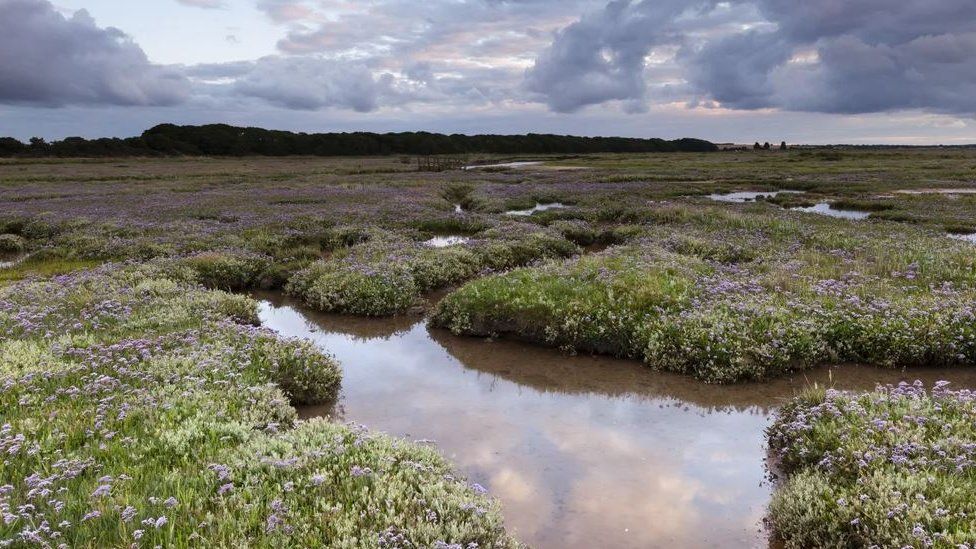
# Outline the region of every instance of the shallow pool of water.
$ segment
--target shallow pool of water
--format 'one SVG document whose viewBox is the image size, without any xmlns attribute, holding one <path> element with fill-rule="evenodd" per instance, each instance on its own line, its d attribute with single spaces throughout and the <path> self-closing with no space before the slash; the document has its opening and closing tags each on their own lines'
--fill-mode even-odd
<svg viewBox="0 0 976 549">
<path fill-rule="evenodd" d="M 976 233 L 966 234 L 952 233 L 948 233 L 948 236 L 955 239 L 962 240 L 974 243 L 976 243 Z"/>
<path fill-rule="evenodd" d="M 823 215 L 831 217 L 854 220 L 862 220 L 868 218 L 871 214 L 871 212 L 855 210 L 841 209 L 837 209 L 827 202 L 823 202 L 809 207 L 801 207 L 791 208 L 792 210 Z"/>
<path fill-rule="evenodd" d="M 464 244 L 471 240 L 469 237 L 457 235 L 439 235 L 421 243 L 426 246 L 436 248 L 441 248 Z"/>
<path fill-rule="evenodd" d="M 966 194 L 976 194 L 976 187 L 968 187 L 964 188 L 940 188 L 899 190 L 895 192 L 903 194 L 911 194 L 915 195 L 922 194 L 945 194 L 949 195 Z"/>
<path fill-rule="evenodd" d="M 471 165 L 463 167 L 464 170 L 471 170 L 495 168 L 522 168 L 540 165 L 544 163 L 540 161 L 518 161 L 514 162 L 480 165 Z"/>
<path fill-rule="evenodd" d="M 652 372 L 637 362 L 589 357 L 568 357 L 552 350 L 520 343 L 455 337 L 444 331 L 428 329 L 418 317 L 375 320 L 314 313 L 276 294 L 259 294 L 261 323 L 285 335 L 308 338 L 338 358 L 344 371 L 341 394 L 335 404 L 299 409 L 302 417 L 327 416 L 414 440 L 435 440 L 440 451 L 471 481 L 480 483 L 502 502 L 507 527 L 523 541 L 536 548 L 647 547 L 753 547 L 769 545 L 761 524 L 772 487 L 766 480 L 764 431 L 775 408 L 808 383 L 833 384 L 839 388 L 870 389 L 878 382 L 951 379 L 960 387 L 976 387 L 976 370 L 923 370 L 904 375 L 899 372 L 852 366 L 817 370 L 766 384 L 723 387 L 702 384 L 686 377 Z"/>
<path fill-rule="evenodd" d="M 718 193 L 709 195 L 710 199 L 715 201 L 741 203 L 755 201 L 761 198 L 767 198 L 774 197 L 780 194 L 802 194 L 804 191 L 788 190 L 781 190 L 779 191 L 751 191 L 735 192 L 722 194 Z"/>
<path fill-rule="evenodd" d="M 505 212 L 506 215 L 515 216 L 530 216 L 536 213 L 554 209 L 563 209 L 569 207 L 561 203 L 545 203 L 547 204 L 538 203 L 533 208 L 522 210 L 512 210 Z"/>
<path fill-rule="evenodd" d="M 15 253 L 11 254 L 9 253 L 7 254 L 0 254 L 0 269 L 5 269 L 13 267 L 25 260 L 28 254 L 20 253 Z"/>
</svg>

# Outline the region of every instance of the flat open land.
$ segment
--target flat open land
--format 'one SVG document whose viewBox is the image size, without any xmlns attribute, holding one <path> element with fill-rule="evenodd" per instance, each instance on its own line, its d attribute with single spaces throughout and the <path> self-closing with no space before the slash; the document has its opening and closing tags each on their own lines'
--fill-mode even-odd
<svg viewBox="0 0 976 549">
<path fill-rule="evenodd" d="M 411 158 L 167 158 L 0 160 L 0 546 L 287 547 L 742 547 L 973 546 L 976 542 L 976 249 L 976 149 L 837 149 L 481 158 L 481 169 L 419 172 Z"/>
</svg>

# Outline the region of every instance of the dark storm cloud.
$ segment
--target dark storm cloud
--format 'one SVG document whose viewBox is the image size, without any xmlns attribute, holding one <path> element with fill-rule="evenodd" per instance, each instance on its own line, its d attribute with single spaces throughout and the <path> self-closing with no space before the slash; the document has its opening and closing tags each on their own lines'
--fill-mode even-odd
<svg viewBox="0 0 976 549">
<path fill-rule="evenodd" d="M 141 48 L 119 29 L 99 28 L 84 9 L 68 17 L 61 15 L 48 0 L 0 0 L 0 102 L 49 106 L 72 104 L 163 105 L 179 103 L 188 97 L 189 85 L 185 77 L 173 71 L 150 63 Z"/>
<path fill-rule="evenodd" d="M 679 48 L 673 62 L 685 80 L 686 101 L 714 100 L 732 109 L 778 108 L 788 110 L 839 113 L 861 113 L 913 108 L 961 114 L 976 114 L 976 62 L 972 53 L 976 44 L 976 3 L 972 0 L 862 0 L 855 2 L 844 0 L 734 0 L 730 2 L 673 2 L 666 0 L 617 0 L 560 31 L 526 74 L 526 85 L 554 110 L 567 111 L 612 100 L 647 102 L 648 77 L 645 56 L 664 45 Z M 720 12 L 744 15 L 739 26 L 704 24 Z"/>
<path fill-rule="evenodd" d="M 971 0 L 883 1 L 842 2 L 837 0 L 819 0 L 802 3 L 766 0 L 758 2 L 761 13 L 777 27 L 773 30 L 754 33 L 748 41 L 736 34 L 711 43 L 687 59 L 691 66 L 691 81 L 699 91 L 733 108 L 775 107 L 790 110 L 842 113 L 858 113 L 917 108 L 949 113 L 976 114 L 976 62 L 972 54 L 976 45 L 976 3 Z M 722 78 L 733 72 L 732 68 L 739 69 L 739 78 Z"/>
<path fill-rule="evenodd" d="M 728 107 L 747 109 L 756 109 L 770 106 L 774 92 L 771 76 L 772 69 L 785 63 L 791 58 L 791 51 L 777 33 L 749 31 L 735 34 L 705 44 L 700 50 L 686 58 L 687 78 L 692 84 L 692 91 L 698 91 Z"/>
<path fill-rule="evenodd" d="M 689 11 L 701 11 L 715 3 L 710 1 L 658 0 L 633 3 L 626 0 L 614 0 L 603 9 L 584 17 L 559 32 L 550 47 L 537 59 L 535 64 L 526 74 L 527 90 L 540 94 L 551 109 L 561 112 L 571 112 L 585 106 L 613 100 L 643 101 L 647 87 L 644 71 L 645 58 L 654 46 L 682 41 L 683 37 L 677 30 L 675 24 L 679 16 Z"/>
<path fill-rule="evenodd" d="M 820 39 L 848 35 L 855 36 L 868 43 L 904 43 L 920 36 L 972 32 L 976 26 L 976 4 L 970 0 L 809 0 L 802 2 L 787 0 L 757 0 L 757 4 L 764 16 L 778 25 L 780 33 L 799 43 L 811 43 Z"/>
</svg>

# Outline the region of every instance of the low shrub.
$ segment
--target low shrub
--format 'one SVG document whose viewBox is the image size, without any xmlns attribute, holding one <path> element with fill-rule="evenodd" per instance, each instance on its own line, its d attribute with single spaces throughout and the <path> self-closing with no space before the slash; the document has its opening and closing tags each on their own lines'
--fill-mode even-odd
<svg viewBox="0 0 976 549">
<path fill-rule="evenodd" d="M 461 282 L 474 276 L 482 267 L 480 259 L 476 253 L 470 249 L 459 246 L 437 249 L 425 249 L 418 252 L 408 260 L 408 268 L 419 291 L 426 292 Z"/>
<path fill-rule="evenodd" d="M 199 283 L 211 289 L 220 289 L 230 291 L 240 291 L 257 286 L 262 273 L 272 264 L 267 256 L 249 252 L 235 251 L 212 251 L 199 253 L 187 257 L 175 260 L 177 266 L 189 268 L 193 273 L 195 280 Z"/>
<path fill-rule="evenodd" d="M 770 450 L 786 480 L 779 485 L 770 507 L 770 525 L 787 547 L 968 547 L 976 543 L 976 529 L 971 518 L 976 514 L 976 462 L 972 459 L 976 441 L 976 399 L 970 390 L 951 391 L 945 381 L 928 390 L 918 382 L 859 394 L 820 390 L 800 396 L 782 408 L 768 432 Z"/>
<path fill-rule="evenodd" d="M 855 210 L 877 212 L 891 210 L 895 208 L 895 204 L 885 201 L 845 198 L 835 200 L 831 203 L 832 207 L 842 210 Z"/>
<path fill-rule="evenodd" d="M 587 246 L 596 242 L 599 236 L 596 230 L 593 229 L 589 223 L 579 220 L 560 220 L 549 223 L 548 227 L 562 235 L 566 239 L 580 246 Z"/>
<path fill-rule="evenodd" d="M 414 305 L 421 292 L 409 270 L 402 265 L 391 263 L 380 263 L 365 265 L 339 260 L 330 260 L 315 263 L 295 274 L 286 285 L 286 292 L 299 296 L 309 305 L 321 311 L 346 313 L 367 316 L 388 316 L 404 312 Z"/>
<path fill-rule="evenodd" d="M 755 258 L 755 250 L 750 250 L 731 242 L 685 236 L 677 236 L 670 239 L 667 245 L 670 250 L 680 254 L 694 256 L 706 260 L 724 263 L 737 263 L 751 260 Z"/>
<path fill-rule="evenodd" d="M 853 235 L 856 229 L 829 219 L 818 232 L 807 235 L 768 219 L 748 231 L 749 217 L 742 214 L 703 232 L 702 227 L 643 227 L 643 238 L 591 257 L 513 271 L 469 283 L 443 299 L 432 321 L 459 334 L 512 336 L 569 349 L 637 357 L 656 368 L 693 375 L 706 381 L 723 383 L 764 379 L 830 361 L 851 361 L 895 368 L 931 365 L 951 366 L 976 364 L 976 316 L 971 305 L 976 296 L 972 253 L 948 239 L 921 232 L 890 242 L 886 233 Z"/>
<path fill-rule="evenodd" d="M 24 238 L 14 234 L 0 234 L 0 253 L 7 253 L 7 254 L 23 252 L 26 248 L 26 242 Z"/>
<path fill-rule="evenodd" d="M 452 214 L 448 216 L 434 217 L 426 217 L 411 223 L 412 227 L 421 231 L 437 234 L 473 234 L 490 227 L 485 221 L 478 219 L 473 216 Z"/>
<path fill-rule="evenodd" d="M 269 373 L 270 378 L 278 385 L 294 404 L 314 404 L 328 401 L 336 396 L 341 377 L 341 373 L 334 359 L 324 355 L 306 340 L 283 340 L 276 337 L 264 335 L 260 337 L 254 342 L 251 360 L 257 367 Z"/>
</svg>

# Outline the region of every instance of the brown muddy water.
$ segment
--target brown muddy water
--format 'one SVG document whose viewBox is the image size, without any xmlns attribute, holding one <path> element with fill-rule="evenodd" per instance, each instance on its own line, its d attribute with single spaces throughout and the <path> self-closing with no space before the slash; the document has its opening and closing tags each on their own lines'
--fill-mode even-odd
<svg viewBox="0 0 976 549">
<path fill-rule="evenodd" d="M 856 366 L 821 369 L 769 383 L 729 386 L 706 385 L 686 377 L 654 372 L 636 362 L 592 357 L 568 357 L 556 351 L 521 343 L 456 337 L 444 331 L 429 329 L 420 317 L 374 320 L 315 313 L 277 294 L 259 294 L 261 323 L 287 336 L 308 338 L 339 359 L 343 369 L 342 391 L 336 404 L 299 409 L 302 417 L 327 416 L 416 441 L 432 441 L 470 481 L 480 483 L 502 502 L 507 527 L 520 539 L 536 548 L 647 547 L 770 547 L 762 522 L 773 486 L 767 478 L 764 432 L 777 406 L 806 385 L 817 383 L 843 389 L 870 389 L 880 382 L 953 380 L 955 386 L 976 388 L 976 370 L 917 370 L 907 373 Z"/>
</svg>

